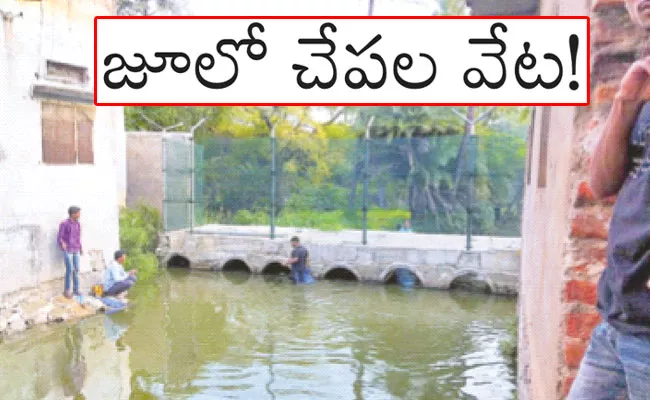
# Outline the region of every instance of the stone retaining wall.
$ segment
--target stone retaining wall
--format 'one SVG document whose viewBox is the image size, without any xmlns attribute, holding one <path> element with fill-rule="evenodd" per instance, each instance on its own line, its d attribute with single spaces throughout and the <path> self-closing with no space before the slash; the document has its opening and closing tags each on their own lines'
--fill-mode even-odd
<svg viewBox="0 0 650 400">
<path fill-rule="evenodd" d="M 518 249 L 485 249 L 474 251 L 435 248 L 435 241 L 430 241 L 430 248 L 389 247 L 386 243 L 371 245 L 330 241 L 320 242 L 318 235 L 302 235 L 302 242 L 309 249 L 313 273 L 318 278 L 323 278 L 332 269 L 343 268 L 353 273 L 358 280 L 384 282 L 389 279 L 393 270 L 400 267 L 409 269 L 418 277 L 424 287 L 443 289 L 448 289 L 456 278 L 471 277 L 486 282 L 493 293 L 513 294 L 518 292 L 520 253 Z M 244 262 L 252 273 L 262 273 L 269 264 L 285 262 L 291 251 L 290 244 L 286 238 L 272 240 L 268 238 L 175 231 L 161 234 L 157 253 L 164 267 L 177 255 L 188 260 L 191 268 L 207 270 L 221 270 L 229 261 L 238 260 Z M 421 243 L 426 235 L 415 235 Z"/>
</svg>

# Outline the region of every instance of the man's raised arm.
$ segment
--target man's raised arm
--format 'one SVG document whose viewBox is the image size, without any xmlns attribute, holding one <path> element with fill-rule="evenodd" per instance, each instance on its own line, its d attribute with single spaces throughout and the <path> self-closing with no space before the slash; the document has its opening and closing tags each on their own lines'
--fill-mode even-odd
<svg viewBox="0 0 650 400">
<path fill-rule="evenodd" d="M 628 148 L 629 137 L 639 111 L 644 102 L 650 99 L 650 58 L 646 58 L 632 64 L 622 79 L 620 89 L 616 95 L 602 136 L 592 157 L 590 169 L 590 185 L 594 195 L 598 198 L 607 197 L 618 193 L 625 179 L 629 159 Z"/>
</svg>

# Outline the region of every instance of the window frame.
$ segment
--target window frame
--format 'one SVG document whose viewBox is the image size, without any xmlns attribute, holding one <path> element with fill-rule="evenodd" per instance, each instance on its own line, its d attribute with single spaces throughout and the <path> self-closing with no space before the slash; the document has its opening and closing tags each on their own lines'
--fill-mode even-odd
<svg viewBox="0 0 650 400">
<path fill-rule="evenodd" d="M 48 166 L 75 166 L 84 165 L 91 166 L 95 165 L 95 135 L 94 133 L 95 107 L 93 106 L 80 103 L 49 100 L 40 100 L 41 128 L 41 141 L 42 145 L 41 158 L 41 163 Z M 74 161 L 68 162 L 57 162 L 48 157 L 47 147 L 49 144 L 46 139 L 45 107 L 54 107 L 55 110 L 62 107 L 72 108 L 73 116 L 73 149 L 71 149 L 74 155 Z M 90 128 L 89 137 L 90 144 L 89 151 L 90 156 L 85 159 L 90 161 L 82 161 L 80 155 L 80 122 L 85 122 L 89 124 Z M 56 129 L 56 123 L 61 120 L 55 118 L 53 128 Z M 61 115 L 57 112 L 53 113 L 57 115 Z M 85 117 L 85 121 L 81 120 Z"/>
</svg>

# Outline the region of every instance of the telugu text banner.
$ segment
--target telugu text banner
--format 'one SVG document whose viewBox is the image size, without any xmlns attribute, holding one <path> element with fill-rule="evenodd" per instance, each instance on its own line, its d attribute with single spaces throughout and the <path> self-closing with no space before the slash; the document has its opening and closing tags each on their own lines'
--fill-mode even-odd
<svg viewBox="0 0 650 400">
<path fill-rule="evenodd" d="M 95 105 L 471 105 L 589 105 L 589 17 L 183 17 L 97 17 L 95 21 Z"/>
</svg>

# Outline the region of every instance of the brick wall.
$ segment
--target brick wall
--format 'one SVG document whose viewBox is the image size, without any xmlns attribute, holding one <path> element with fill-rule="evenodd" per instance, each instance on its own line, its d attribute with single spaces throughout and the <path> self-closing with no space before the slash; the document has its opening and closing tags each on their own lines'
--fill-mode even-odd
<svg viewBox="0 0 650 400">
<path fill-rule="evenodd" d="M 592 105 L 579 111 L 576 121 L 571 172 L 571 192 L 573 196 L 570 217 L 569 243 L 565 258 L 565 271 L 563 293 L 564 308 L 561 379 L 560 394 L 564 398 L 570 388 L 589 341 L 593 328 L 601 321 L 596 309 L 597 283 L 601 273 L 606 266 L 606 249 L 609 223 L 615 198 L 610 198 L 603 201 L 595 201 L 588 183 L 588 168 L 590 155 L 601 134 L 611 103 L 621 77 L 633 61 L 644 53 L 647 41 L 643 34 L 633 26 L 625 9 L 623 0 L 593 0 L 591 4 L 592 74 Z"/>
</svg>

